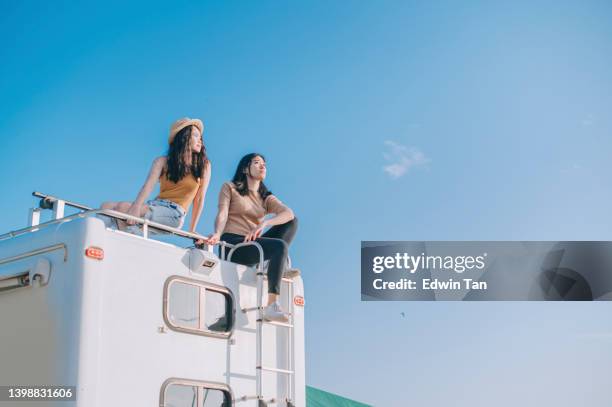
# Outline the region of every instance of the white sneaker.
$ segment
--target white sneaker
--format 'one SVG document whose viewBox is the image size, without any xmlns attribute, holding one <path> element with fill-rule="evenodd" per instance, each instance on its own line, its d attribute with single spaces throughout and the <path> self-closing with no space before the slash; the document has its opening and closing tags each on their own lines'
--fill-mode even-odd
<svg viewBox="0 0 612 407">
<path fill-rule="evenodd" d="M 264 319 L 270 321 L 282 322 L 284 323 L 288 322 L 288 318 L 286 314 L 281 309 L 279 304 L 275 302 L 269 305 L 264 308 Z"/>
<path fill-rule="evenodd" d="M 292 279 L 300 275 L 301 273 L 299 269 L 293 268 L 289 268 L 291 269 L 286 269 L 283 274 L 283 278 Z"/>
</svg>

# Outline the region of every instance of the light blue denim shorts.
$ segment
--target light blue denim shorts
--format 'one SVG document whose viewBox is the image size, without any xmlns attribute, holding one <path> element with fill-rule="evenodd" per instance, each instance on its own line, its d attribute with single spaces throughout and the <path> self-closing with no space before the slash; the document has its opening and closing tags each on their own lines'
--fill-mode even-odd
<svg viewBox="0 0 612 407">
<path fill-rule="evenodd" d="M 147 204 L 149 208 L 144 217 L 145 219 L 172 227 L 177 228 L 182 227 L 185 217 L 185 210 L 178 204 L 168 200 L 161 200 L 157 199 L 148 201 Z"/>
</svg>

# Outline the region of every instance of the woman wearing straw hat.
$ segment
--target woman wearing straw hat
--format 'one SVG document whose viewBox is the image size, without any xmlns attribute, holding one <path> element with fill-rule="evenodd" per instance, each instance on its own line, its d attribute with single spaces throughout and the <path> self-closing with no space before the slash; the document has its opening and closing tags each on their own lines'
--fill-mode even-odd
<svg viewBox="0 0 612 407">
<path fill-rule="evenodd" d="M 133 216 L 140 217 L 169 226 L 178 228 L 182 227 L 185 216 L 193 202 L 193 207 L 189 231 L 194 233 L 202 211 L 205 195 L 209 184 L 211 173 L 211 164 L 207 157 L 202 138 L 203 130 L 203 122 L 198 119 L 182 118 L 173 123 L 170 130 L 168 152 L 166 156 L 159 157 L 154 160 L 146 181 L 134 202 L 104 202 L 100 208 L 114 210 L 126 213 Z M 160 182 L 160 193 L 155 199 L 144 203 L 145 199 L 150 195 L 158 181 Z M 118 227 L 123 229 L 124 221 L 118 221 Z M 133 225 L 135 221 L 127 220 L 128 224 Z"/>
</svg>

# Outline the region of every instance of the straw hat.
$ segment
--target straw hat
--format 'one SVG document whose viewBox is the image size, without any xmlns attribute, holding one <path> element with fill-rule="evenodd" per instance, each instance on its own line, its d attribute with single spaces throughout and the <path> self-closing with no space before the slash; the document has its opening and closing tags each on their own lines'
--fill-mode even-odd
<svg viewBox="0 0 612 407">
<path fill-rule="evenodd" d="M 186 127 L 192 125 L 198 128 L 202 135 L 204 127 L 201 119 L 193 119 L 186 117 L 178 120 L 173 123 L 170 129 L 169 139 L 168 141 L 170 145 L 175 138 L 176 134 Z"/>
</svg>

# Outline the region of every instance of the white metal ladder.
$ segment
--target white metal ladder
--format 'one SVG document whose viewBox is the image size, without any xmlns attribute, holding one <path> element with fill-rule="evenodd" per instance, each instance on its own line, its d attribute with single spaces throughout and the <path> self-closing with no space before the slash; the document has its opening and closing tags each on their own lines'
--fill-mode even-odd
<svg viewBox="0 0 612 407">
<path fill-rule="evenodd" d="M 294 370 L 293 366 L 294 316 L 294 305 L 292 300 L 294 295 L 294 287 L 292 279 L 282 278 L 281 282 L 287 284 L 288 292 L 287 296 L 288 300 L 289 317 L 289 322 L 285 323 L 265 320 L 263 313 L 264 309 L 263 302 L 263 289 L 264 281 L 267 277 L 264 271 L 264 256 L 263 249 L 259 243 L 252 241 L 233 245 L 227 257 L 227 261 L 231 261 L 231 257 L 237 248 L 251 245 L 258 249 L 260 261 L 258 263 L 256 268 L 257 292 L 257 307 L 243 308 L 242 313 L 257 311 L 256 326 L 256 396 L 244 396 L 238 400 L 244 401 L 252 399 L 258 400 L 258 407 L 266 407 L 270 404 L 279 402 L 274 398 L 265 400 L 263 394 L 263 387 L 262 372 L 267 371 L 276 373 L 286 375 L 287 379 L 287 392 L 288 396 L 285 401 L 287 407 L 295 407 L 293 389 Z M 287 340 L 287 369 L 283 369 L 275 367 L 263 366 L 262 360 L 263 342 L 263 325 L 266 324 L 288 329 Z"/>
</svg>

